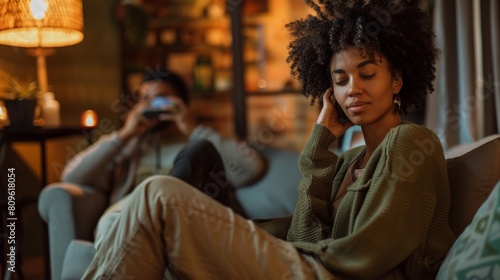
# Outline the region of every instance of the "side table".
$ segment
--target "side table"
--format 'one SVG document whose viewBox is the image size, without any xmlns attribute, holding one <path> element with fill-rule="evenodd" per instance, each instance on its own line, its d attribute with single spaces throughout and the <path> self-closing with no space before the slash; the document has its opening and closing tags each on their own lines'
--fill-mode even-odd
<svg viewBox="0 0 500 280">
<path fill-rule="evenodd" d="M 16 224 L 15 241 L 15 255 L 16 273 L 17 279 L 24 279 L 21 267 L 22 258 L 21 253 L 20 246 L 22 242 L 22 217 L 21 212 L 24 205 L 37 202 L 38 197 L 21 197 L 15 196 L 15 211 L 8 213 L 9 202 L 8 197 L 9 192 L 8 183 L 13 181 L 9 181 L 9 173 L 5 166 L 5 159 L 7 147 L 15 142 L 36 142 L 40 144 L 41 188 L 47 186 L 46 147 L 46 140 L 68 136 L 75 136 L 80 135 L 85 137 L 90 145 L 92 143 L 92 139 L 90 135 L 90 129 L 79 127 L 68 127 L 46 128 L 34 127 L 32 128 L 6 128 L 0 131 L 0 219 L 0 260 L 2 268 L 2 274 L 5 274 L 4 279 L 12 279 L 14 273 L 7 268 L 9 267 L 7 255 L 10 251 L 10 246 L 8 243 L 9 231 L 8 224 Z M 50 271 L 48 239 L 48 232 L 45 225 L 44 232 L 44 251 L 45 273 L 45 279 L 50 279 Z M 7 172 L 7 178 L 3 178 L 4 172 Z M 16 172 L 15 177 L 20 175 Z"/>
</svg>

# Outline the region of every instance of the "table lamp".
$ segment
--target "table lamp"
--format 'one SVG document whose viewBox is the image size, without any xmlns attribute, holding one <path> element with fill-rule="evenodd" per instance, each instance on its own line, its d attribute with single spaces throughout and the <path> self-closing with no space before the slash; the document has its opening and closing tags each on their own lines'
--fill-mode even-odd
<svg viewBox="0 0 500 280">
<path fill-rule="evenodd" d="M 41 92 L 48 92 L 47 74 L 45 57 L 53 53 L 53 47 L 57 47 L 68 46 L 76 44 L 83 40 L 83 23 L 82 0 L 0 0 L 0 44 L 13 46 L 30 48 L 29 53 L 37 57 L 37 63 L 38 85 Z"/>
</svg>

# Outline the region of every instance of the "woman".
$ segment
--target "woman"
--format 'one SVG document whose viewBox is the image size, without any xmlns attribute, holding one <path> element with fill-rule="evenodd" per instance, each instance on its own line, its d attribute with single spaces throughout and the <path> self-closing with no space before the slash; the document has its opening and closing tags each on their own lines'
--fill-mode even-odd
<svg viewBox="0 0 500 280">
<path fill-rule="evenodd" d="M 287 24 L 293 38 L 288 59 L 293 72 L 303 83 L 303 94 L 323 101 L 323 107 L 299 161 L 303 177 L 299 186 L 299 199 L 293 216 L 260 224 L 245 220 L 172 178 L 156 176 L 140 186 L 124 215 L 115 226 L 87 272 L 85 279 L 111 279 L 135 276 L 141 279 L 160 279 L 165 271 L 181 279 L 432 279 L 455 238 L 448 224 L 450 198 L 445 161 L 441 145 L 433 132 L 421 126 L 402 122 L 399 113 L 421 104 L 426 93 L 431 93 L 437 55 L 432 33 L 424 13 L 417 8 L 417 4 L 409 1 L 361 1 L 306 1 L 318 14 Z M 338 157 L 327 148 L 352 125 L 361 125 L 366 145 L 347 152 Z"/>
</svg>

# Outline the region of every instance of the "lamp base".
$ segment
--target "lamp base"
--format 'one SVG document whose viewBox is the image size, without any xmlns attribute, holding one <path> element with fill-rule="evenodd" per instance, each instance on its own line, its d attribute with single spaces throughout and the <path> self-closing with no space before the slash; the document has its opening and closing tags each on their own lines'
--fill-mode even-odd
<svg viewBox="0 0 500 280">
<path fill-rule="evenodd" d="M 55 53 L 55 49 L 53 48 L 27 48 L 26 51 L 28 54 L 34 57 L 44 56 L 45 57 L 53 55 Z"/>
<path fill-rule="evenodd" d="M 36 48 L 32 49 L 28 49 L 28 54 L 33 55 L 37 58 L 37 66 L 38 82 L 38 86 L 41 92 L 48 92 L 48 83 L 46 65 L 45 57 L 51 55 L 56 51 L 52 48 Z"/>
</svg>

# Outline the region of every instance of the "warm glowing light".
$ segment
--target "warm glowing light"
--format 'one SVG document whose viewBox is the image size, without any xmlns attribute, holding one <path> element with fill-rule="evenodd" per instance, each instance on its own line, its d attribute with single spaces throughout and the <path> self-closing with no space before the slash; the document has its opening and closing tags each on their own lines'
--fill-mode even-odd
<svg viewBox="0 0 500 280">
<path fill-rule="evenodd" d="M 92 128 L 96 126 L 97 124 L 98 118 L 96 113 L 92 110 L 87 110 L 83 112 L 81 116 L 81 125 L 84 127 L 88 128 Z"/>
<path fill-rule="evenodd" d="M 79 43 L 83 40 L 83 11 L 82 0 L 0 0 L 0 44 L 19 47 L 34 48 L 48 48 L 68 46 Z"/>
<path fill-rule="evenodd" d="M 8 125 L 9 122 L 8 113 L 5 107 L 5 106 L 0 104 L 0 127 L 4 127 L 4 126 Z"/>
<path fill-rule="evenodd" d="M 6 122 L 8 122 L 8 116 L 6 108 L 2 105 L 0 107 L 0 125 L 5 125 Z"/>
<path fill-rule="evenodd" d="M 44 18 L 48 5 L 48 3 L 44 0 L 31 0 L 30 5 L 30 9 L 33 16 L 36 20 L 40 20 Z"/>
<path fill-rule="evenodd" d="M 92 117 L 88 116 L 87 116 L 85 120 L 85 125 L 83 125 L 87 127 L 91 127 L 95 126 L 95 121 Z"/>
</svg>

